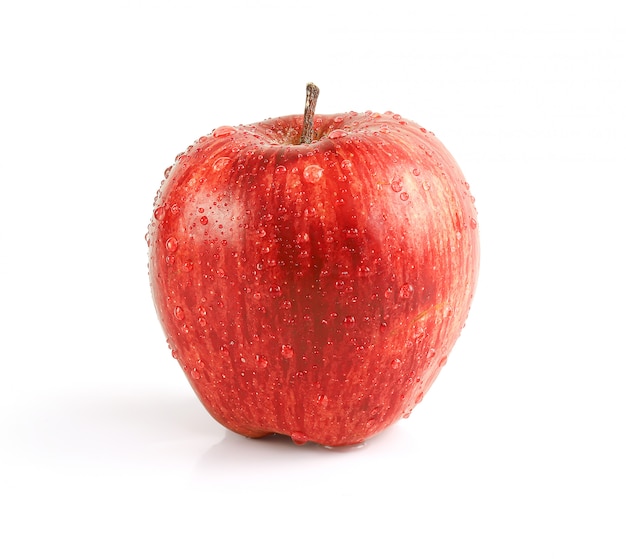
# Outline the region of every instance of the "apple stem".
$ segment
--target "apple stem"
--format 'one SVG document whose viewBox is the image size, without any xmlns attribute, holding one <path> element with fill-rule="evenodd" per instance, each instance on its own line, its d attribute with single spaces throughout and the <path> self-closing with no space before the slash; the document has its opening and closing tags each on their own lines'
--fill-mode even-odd
<svg viewBox="0 0 626 559">
<path fill-rule="evenodd" d="M 311 143 L 313 136 L 313 125 L 315 109 L 320 90 L 314 83 L 308 83 L 306 89 L 306 97 L 304 115 L 303 128 L 300 143 L 303 144 L 307 144 Z"/>
</svg>

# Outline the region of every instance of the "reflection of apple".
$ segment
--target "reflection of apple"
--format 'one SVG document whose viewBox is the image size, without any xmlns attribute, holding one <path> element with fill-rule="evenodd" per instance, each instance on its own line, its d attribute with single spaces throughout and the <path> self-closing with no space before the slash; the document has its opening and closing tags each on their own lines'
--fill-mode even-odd
<svg viewBox="0 0 626 559">
<path fill-rule="evenodd" d="M 148 236 L 150 278 L 156 308 L 170 346 L 202 403 L 216 420 L 233 431 L 252 438 L 278 432 L 290 436 L 296 444 L 311 441 L 332 447 L 360 443 L 411 412 L 435 379 L 466 321 L 477 278 L 479 254 L 476 215 L 468 185 L 453 158 L 433 134 L 393 113 L 348 113 L 313 117 L 310 109 L 306 116 L 288 116 L 245 126 L 218 128 L 177 157 L 158 194 Z M 307 127 L 313 122 L 312 140 L 306 143 Z"/>
</svg>

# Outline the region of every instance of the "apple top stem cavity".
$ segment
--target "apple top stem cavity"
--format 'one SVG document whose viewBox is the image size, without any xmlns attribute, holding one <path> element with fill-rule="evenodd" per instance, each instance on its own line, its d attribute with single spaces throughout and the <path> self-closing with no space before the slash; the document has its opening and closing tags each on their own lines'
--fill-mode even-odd
<svg viewBox="0 0 626 559">
<path fill-rule="evenodd" d="M 309 83 L 304 114 L 285 116 L 248 125 L 222 126 L 197 140 L 168 167 L 155 200 L 148 233 L 150 282 L 156 310 L 171 351 L 203 405 L 219 423 L 240 434 L 254 439 L 273 433 L 289 436 L 296 444 L 315 443 L 330 447 L 360 444 L 409 414 L 425 395 L 442 369 L 467 319 L 478 276 L 479 248 L 477 217 L 469 186 L 453 157 L 431 132 L 396 113 L 356 112 L 314 115 L 318 89 Z"/>
</svg>

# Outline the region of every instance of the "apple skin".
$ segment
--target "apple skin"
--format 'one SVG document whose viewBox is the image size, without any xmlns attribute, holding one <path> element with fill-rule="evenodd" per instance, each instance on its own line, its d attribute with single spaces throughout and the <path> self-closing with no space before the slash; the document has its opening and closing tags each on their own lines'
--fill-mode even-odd
<svg viewBox="0 0 626 559">
<path fill-rule="evenodd" d="M 313 142 L 299 144 L 304 118 L 298 114 L 245 126 L 221 127 L 193 143 L 168 170 L 157 195 L 147 237 L 149 248 L 149 274 L 155 305 L 169 345 L 201 402 L 215 419 L 229 429 L 252 439 L 273 433 L 286 434 L 298 445 L 309 441 L 332 447 L 359 444 L 410 413 L 436 379 L 465 323 L 475 289 L 479 263 L 479 242 L 475 208 L 469 187 L 453 157 L 432 133 L 392 113 L 365 112 L 315 116 Z"/>
</svg>

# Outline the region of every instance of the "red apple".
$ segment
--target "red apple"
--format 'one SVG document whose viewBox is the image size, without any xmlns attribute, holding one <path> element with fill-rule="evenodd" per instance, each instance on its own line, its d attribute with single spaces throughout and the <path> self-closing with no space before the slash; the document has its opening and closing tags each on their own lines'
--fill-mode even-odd
<svg viewBox="0 0 626 559">
<path fill-rule="evenodd" d="M 311 102 L 306 114 L 272 119 L 246 126 L 223 126 L 193 143 L 167 171 L 157 196 L 148 235 L 150 280 L 156 309 L 172 351 L 202 403 L 218 423 L 252 439 L 272 433 L 286 434 L 299 444 L 309 441 L 330 447 L 360 443 L 410 413 L 435 380 L 466 321 L 477 278 L 479 253 L 476 213 L 468 185 L 452 156 L 432 133 L 394 113 L 354 112 L 312 117 Z"/>
</svg>

